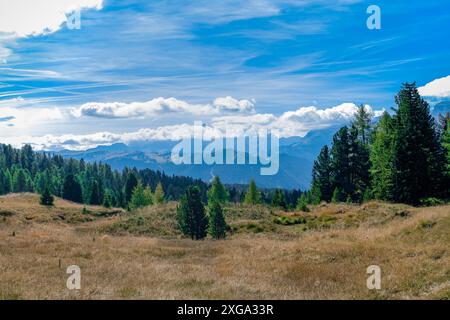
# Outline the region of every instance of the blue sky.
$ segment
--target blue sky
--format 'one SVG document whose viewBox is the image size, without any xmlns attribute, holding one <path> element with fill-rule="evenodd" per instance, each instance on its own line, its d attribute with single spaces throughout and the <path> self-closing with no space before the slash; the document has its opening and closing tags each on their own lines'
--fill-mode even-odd
<svg viewBox="0 0 450 320">
<path fill-rule="evenodd" d="M 52 136 L 44 140 L 50 144 L 76 135 L 78 140 L 84 135 L 109 142 L 120 141 L 123 134 L 164 127 L 170 131 L 199 118 L 216 126 L 225 119 L 233 124 L 247 122 L 269 125 L 292 126 L 285 135 L 301 135 L 314 128 L 327 126 L 346 119 L 350 103 L 370 105 L 374 111 L 393 108 L 394 96 L 403 81 L 416 81 L 421 86 L 450 75 L 450 3 L 445 0 L 418 1 L 294 0 L 205 1 L 156 1 L 64 0 L 69 5 L 82 5 L 80 30 L 69 30 L 57 15 L 50 17 L 51 6 L 34 8 L 35 15 L 25 17 L 7 0 L 0 0 L 3 21 L 0 25 L 0 136 L 9 141 L 44 141 L 42 136 Z M 368 6 L 373 4 L 381 8 L 381 30 L 369 30 L 366 25 Z M 21 23 L 21 19 L 32 19 L 47 13 L 56 26 L 51 30 L 41 31 L 42 24 Z M 430 94 L 445 98 L 450 91 L 446 82 L 437 89 Z M 113 134 L 112 140 L 98 138 L 98 133 Z M 190 108 L 202 111 L 191 112 Z M 36 0 L 44 3 L 50 0 Z"/>
</svg>

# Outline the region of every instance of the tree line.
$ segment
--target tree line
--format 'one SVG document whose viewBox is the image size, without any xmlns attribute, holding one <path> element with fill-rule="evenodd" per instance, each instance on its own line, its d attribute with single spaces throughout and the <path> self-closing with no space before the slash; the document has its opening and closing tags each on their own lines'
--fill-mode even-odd
<svg viewBox="0 0 450 320">
<path fill-rule="evenodd" d="M 35 192 L 42 195 L 47 193 L 64 199 L 83 204 L 100 205 L 128 208 L 139 203 L 138 192 L 135 196 L 134 205 L 132 202 L 133 193 L 137 187 L 139 193 L 141 187 L 148 193 L 149 189 L 155 192 L 156 198 L 160 197 L 163 189 L 165 200 L 176 200 L 180 198 L 188 186 L 194 185 L 199 188 L 202 198 L 206 199 L 207 184 L 201 180 L 188 177 L 169 176 L 161 172 L 148 169 L 141 170 L 126 168 L 122 171 L 112 170 L 108 164 L 94 162 L 87 164 L 84 160 L 66 159 L 58 155 L 42 152 L 34 152 L 30 145 L 25 145 L 20 149 L 16 149 L 9 145 L 0 144 L 0 195 L 9 193 L 28 192 Z"/>
<path fill-rule="evenodd" d="M 209 184 L 197 179 L 179 176 L 169 176 L 161 172 L 148 169 L 140 170 L 133 168 L 125 168 L 121 171 L 111 169 L 108 164 L 93 162 L 88 163 L 83 160 L 67 159 L 59 155 L 45 152 L 35 152 L 30 145 L 25 145 L 20 149 L 16 149 L 9 145 L 0 144 L 0 195 L 11 193 L 28 192 L 36 192 L 42 195 L 41 203 L 49 205 L 53 203 L 51 199 L 53 195 L 78 203 L 94 205 L 103 205 L 107 207 L 120 207 L 132 209 L 163 201 L 178 200 L 183 196 L 187 188 L 191 186 L 197 186 L 199 190 L 202 201 L 207 202 L 207 192 Z M 295 208 L 297 200 L 303 191 L 298 190 L 278 190 L 264 190 L 258 191 L 258 203 L 274 204 L 286 210 Z M 234 185 L 226 187 L 229 202 L 240 203 L 245 201 L 246 193 L 246 186 Z"/>
<path fill-rule="evenodd" d="M 450 124 L 449 115 L 441 116 L 438 122 L 430 113 L 430 105 L 420 96 L 415 83 L 405 83 L 395 99 L 397 106 L 391 115 L 385 111 L 376 125 L 372 125 L 372 116 L 364 106 L 360 106 L 354 120 L 350 126 L 344 126 L 334 135 L 332 145 L 323 147 L 313 166 L 311 191 L 308 198 L 311 203 L 328 202 L 360 202 L 373 199 L 418 205 L 430 199 L 448 199 L 450 195 Z"/>
</svg>

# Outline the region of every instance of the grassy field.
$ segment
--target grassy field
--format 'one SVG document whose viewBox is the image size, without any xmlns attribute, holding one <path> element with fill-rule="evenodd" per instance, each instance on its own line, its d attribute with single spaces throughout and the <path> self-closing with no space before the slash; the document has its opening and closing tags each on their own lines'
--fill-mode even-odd
<svg viewBox="0 0 450 320">
<path fill-rule="evenodd" d="M 38 205 L 39 197 L 33 194 L 15 194 L 0 197 L 0 299 L 450 299 L 450 206 L 415 208 L 409 206 L 372 202 L 360 206 L 344 205 L 320 205 L 307 214 L 299 212 L 289 214 L 264 207 L 234 206 L 227 208 L 226 218 L 231 228 L 228 238 L 222 242 L 209 239 L 195 242 L 181 236 L 175 226 L 176 203 L 150 207 L 134 212 L 90 206 L 85 207 L 58 199 L 52 209 Z M 382 290 L 369 290 L 366 286 L 366 268 L 371 265 L 379 265 L 382 271 Z M 82 275 L 82 290 L 68 290 L 66 268 L 74 264 L 80 266 Z"/>
</svg>

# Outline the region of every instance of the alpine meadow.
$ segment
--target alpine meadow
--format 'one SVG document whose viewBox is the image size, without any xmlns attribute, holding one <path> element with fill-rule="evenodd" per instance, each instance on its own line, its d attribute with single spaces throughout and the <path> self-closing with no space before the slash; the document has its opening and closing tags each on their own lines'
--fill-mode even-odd
<svg viewBox="0 0 450 320">
<path fill-rule="evenodd" d="M 63 0 L 0 0 L 0 300 L 115 300 L 103 309 L 128 316 L 141 304 L 150 317 L 159 310 L 165 316 L 179 319 L 248 316 L 282 319 L 289 308 L 301 314 L 311 306 L 318 316 L 324 309 L 339 315 L 340 303 L 323 308 L 307 300 L 371 300 L 364 310 L 378 311 L 378 300 L 450 300 L 450 3 L 444 0 L 419 1 L 313 0 L 166 0 Z M 142 300 L 132 307 L 116 300 Z M 348 304 L 346 314 L 359 314 Z M 70 305 L 65 310 L 84 310 Z"/>
</svg>

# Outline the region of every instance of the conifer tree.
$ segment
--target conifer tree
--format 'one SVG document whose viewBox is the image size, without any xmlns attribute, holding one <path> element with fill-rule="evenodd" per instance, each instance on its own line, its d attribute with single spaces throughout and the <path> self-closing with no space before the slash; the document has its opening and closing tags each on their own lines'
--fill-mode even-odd
<svg viewBox="0 0 450 320">
<path fill-rule="evenodd" d="M 106 192 L 103 199 L 103 206 L 106 208 L 111 208 L 112 206 L 112 200 L 109 192 Z"/>
<path fill-rule="evenodd" d="M 334 190 L 332 198 L 332 203 L 339 203 L 344 201 L 345 199 L 345 195 L 339 187 L 336 187 Z"/>
<path fill-rule="evenodd" d="M 349 157 L 350 153 L 349 132 L 348 127 L 345 126 L 336 133 L 333 138 L 333 144 L 331 152 L 332 158 L 332 184 L 334 188 L 339 190 L 339 194 L 344 198 L 339 197 L 339 201 L 345 201 L 348 195 L 353 192 L 353 188 L 350 181 L 351 175 L 350 161 Z"/>
<path fill-rule="evenodd" d="M 302 211 L 305 212 L 309 212 L 307 196 L 306 197 L 305 193 L 302 193 L 298 200 L 297 207 L 297 209 Z"/>
<path fill-rule="evenodd" d="M 65 178 L 64 180 L 63 189 L 63 193 L 62 195 L 64 199 L 75 202 L 82 203 L 82 191 L 81 186 L 77 178 L 72 174 L 68 174 Z"/>
<path fill-rule="evenodd" d="M 152 196 L 151 191 L 149 187 L 144 188 L 143 184 L 139 181 L 137 185 L 133 190 L 131 199 L 129 205 L 130 209 L 136 210 L 136 209 L 144 207 L 152 204 Z"/>
<path fill-rule="evenodd" d="M 357 130 L 359 140 L 361 141 L 363 145 L 367 146 L 369 143 L 370 138 L 371 134 L 371 127 L 372 115 L 368 108 L 365 105 L 361 104 L 358 108 L 358 110 L 355 116 L 355 118 L 352 124 Z"/>
<path fill-rule="evenodd" d="M 125 193 L 125 202 L 128 203 L 130 202 L 132 195 L 133 191 L 137 185 L 138 184 L 138 180 L 134 172 L 129 172 L 126 178 L 124 193 Z"/>
<path fill-rule="evenodd" d="M 99 205 L 101 204 L 100 193 L 99 185 L 96 180 L 94 180 L 92 181 L 91 190 L 91 194 L 89 199 L 89 203 L 93 205 Z"/>
<path fill-rule="evenodd" d="M 229 201 L 229 196 L 228 192 L 225 188 L 220 179 L 219 176 L 215 176 L 211 184 L 211 186 L 207 193 L 208 201 L 213 201 L 218 202 L 223 205 L 224 204 Z"/>
<path fill-rule="evenodd" d="M 252 179 L 249 184 L 248 190 L 246 194 L 245 193 L 244 203 L 246 204 L 253 205 L 261 203 L 261 195 L 259 191 L 257 189 L 255 181 Z"/>
<path fill-rule="evenodd" d="M 190 186 L 186 191 L 185 195 L 181 198 L 179 206 L 177 210 L 177 222 L 180 229 L 184 235 L 191 237 L 191 239 L 196 240 L 202 239 L 206 237 L 208 225 L 208 218 L 205 213 L 205 209 L 203 204 L 201 200 L 200 189 L 196 186 Z"/>
<path fill-rule="evenodd" d="M 160 204 L 164 203 L 165 199 L 165 195 L 161 182 L 158 182 L 158 183 L 155 189 L 154 198 L 156 204 Z"/>
<path fill-rule="evenodd" d="M 208 205 L 209 211 L 209 232 L 212 238 L 216 239 L 220 239 L 225 238 L 226 234 L 227 225 L 224 216 L 221 204 L 217 201 L 214 201 Z"/>
<path fill-rule="evenodd" d="M 320 200 L 330 202 L 331 200 L 333 191 L 331 177 L 332 179 L 332 171 L 330 155 L 328 146 L 324 146 L 321 151 L 317 159 L 314 164 L 313 169 L 313 177 L 312 186 L 313 196 L 319 201 L 313 201 L 319 204 Z"/>
<path fill-rule="evenodd" d="M 392 200 L 393 174 L 393 137 L 394 131 L 392 117 L 385 111 L 374 131 L 373 138 L 373 143 L 371 147 L 370 160 L 371 158 L 371 166 L 370 170 L 372 185 L 372 191 L 373 195 L 376 199 L 388 201 Z"/>
<path fill-rule="evenodd" d="M 398 108 L 394 119 L 396 128 L 394 135 L 393 160 L 393 195 L 395 201 L 413 204 L 418 204 L 422 198 L 429 197 L 438 197 L 442 194 L 443 186 L 443 177 L 444 155 L 435 126 L 435 122 L 430 113 L 428 103 L 421 98 L 417 89 L 415 83 L 405 83 L 396 98 Z"/>
<path fill-rule="evenodd" d="M 284 210 L 287 210 L 287 205 L 285 195 L 283 191 L 278 189 L 276 189 L 273 196 L 272 201 L 272 206 L 280 208 Z"/>
<path fill-rule="evenodd" d="M 54 202 L 54 198 L 50 191 L 49 187 L 47 185 L 44 189 L 44 190 L 40 197 L 40 204 L 46 206 L 53 206 Z"/>
</svg>

